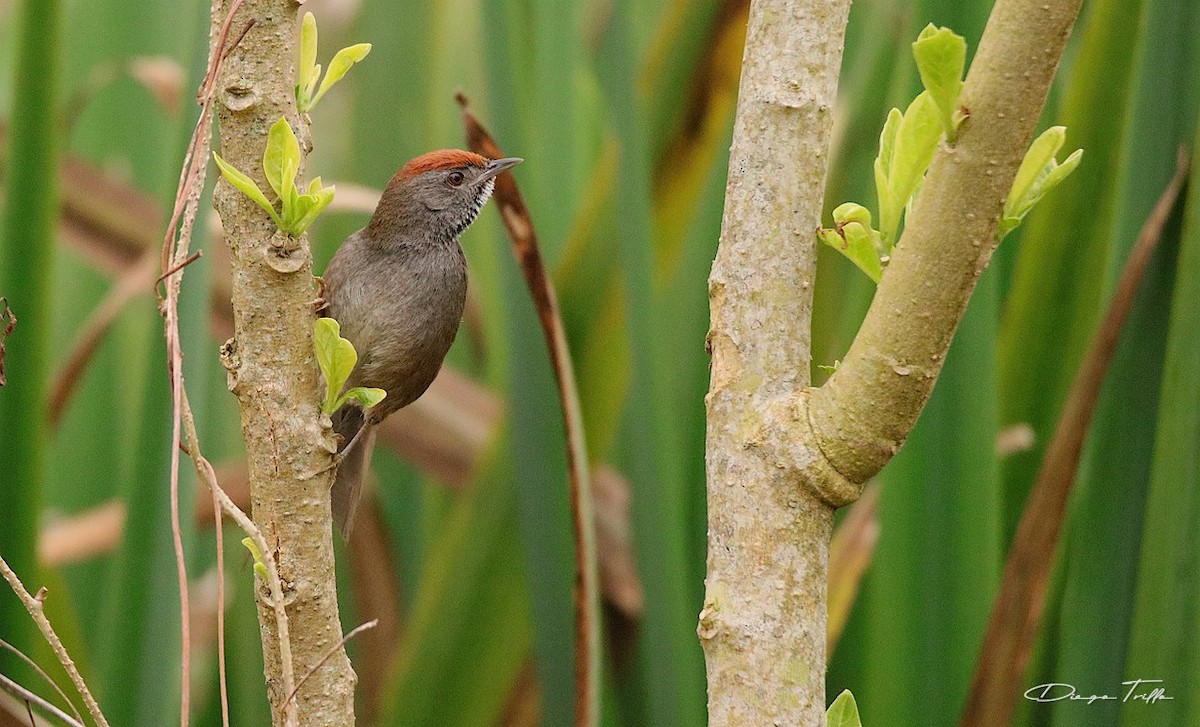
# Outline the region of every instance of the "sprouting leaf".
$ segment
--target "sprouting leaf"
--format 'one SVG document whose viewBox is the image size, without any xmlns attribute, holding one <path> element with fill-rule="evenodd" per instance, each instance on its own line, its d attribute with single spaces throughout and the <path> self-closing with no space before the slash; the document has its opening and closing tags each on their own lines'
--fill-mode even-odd
<svg viewBox="0 0 1200 727">
<path fill-rule="evenodd" d="M 854 203 L 845 203 L 834 210 L 833 215 L 836 226 L 832 229 L 825 228 L 818 230 L 818 237 L 822 242 L 839 251 L 878 284 L 882 275 L 881 250 L 882 244 L 878 232 L 871 227 L 871 216 L 869 210 L 862 206 Z"/>
<path fill-rule="evenodd" d="M 1065 142 L 1066 130 L 1064 126 L 1052 126 L 1039 135 L 1031 144 L 1019 168 L 1009 195 L 1009 202 L 1025 199 L 1030 193 L 1038 177 L 1044 174 L 1046 166 L 1052 161 Z"/>
<path fill-rule="evenodd" d="M 261 553 L 251 537 L 245 537 L 241 542 L 244 547 L 251 553 L 255 561 L 253 568 L 256 574 L 264 582 L 268 580 L 268 576 L 266 566 Z"/>
<path fill-rule="evenodd" d="M 849 690 L 843 690 L 828 708 L 826 715 L 826 727 L 862 727 L 861 719 L 855 699 Z"/>
<path fill-rule="evenodd" d="M 328 71 L 318 87 L 322 66 L 316 63 L 318 36 L 316 21 L 311 13 L 306 13 L 302 22 L 298 79 L 296 86 L 296 99 L 299 110 L 303 113 L 310 111 L 324 94 L 344 76 L 352 66 L 367 56 L 372 46 L 368 43 L 357 44 L 343 49 L 336 54 L 330 63 Z"/>
<path fill-rule="evenodd" d="M 337 409 L 339 394 L 357 362 L 357 354 L 352 344 L 340 336 L 340 327 L 336 320 L 329 318 L 319 318 L 314 325 L 314 345 L 318 364 L 326 383 L 326 393 L 322 408 L 323 413 L 330 414 Z"/>
<path fill-rule="evenodd" d="M 254 180 L 223 160 L 219 155 L 213 153 L 214 159 L 223 176 L 227 181 L 268 212 L 276 225 L 282 227 L 282 221 L 272 205 L 258 186 Z"/>
<path fill-rule="evenodd" d="M 923 85 L 929 93 L 939 112 L 944 132 L 949 140 L 953 141 L 961 118 L 957 118 L 958 100 L 961 89 L 967 48 L 965 39 L 947 28 L 937 28 L 930 23 L 921 32 L 916 42 L 912 44 L 913 53 Z"/>
<path fill-rule="evenodd" d="M 308 227 L 315 219 L 334 199 L 335 187 L 331 186 L 326 188 L 319 188 L 314 192 L 299 196 L 297 219 L 292 223 L 291 235 L 296 236 L 304 233 Z M 313 181 L 319 182 L 319 178 Z M 310 190 L 314 186 L 310 184 Z"/>
<path fill-rule="evenodd" d="M 372 48 L 371 43 L 359 43 L 340 50 L 333 58 L 316 94 L 311 99 L 308 107 L 314 106 L 332 86 L 336 84 L 348 71 L 354 65 L 362 60 L 368 55 Z"/>
<path fill-rule="evenodd" d="M 1059 165 L 1055 158 L 1065 141 L 1066 129 L 1061 126 L 1054 126 L 1047 129 L 1033 142 L 1022 161 L 1007 200 L 997 233 L 1001 239 L 1018 226 L 1035 204 L 1050 190 L 1059 184 L 1080 164 L 1083 150 L 1077 150 L 1071 154 Z"/>
<path fill-rule="evenodd" d="M 365 409 L 375 406 L 383 400 L 386 396 L 386 391 L 380 388 L 366 387 L 354 387 L 344 393 L 337 403 L 339 406 L 347 400 L 352 400 L 357 402 Z"/>
<path fill-rule="evenodd" d="M 300 158 L 299 144 L 291 127 L 286 118 L 282 117 L 273 124 L 268 133 L 267 143 L 263 158 L 263 169 L 269 185 L 284 202 L 284 218 L 287 218 L 286 190 L 291 187 L 299 168 Z"/>
<path fill-rule="evenodd" d="M 940 127 L 936 114 L 936 106 L 927 92 L 923 92 L 915 98 L 906 111 L 896 137 L 894 154 L 889 178 L 892 199 L 900 205 L 906 204 L 917 183 L 928 168 L 940 137 Z"/>
<path fill-rule="evenodd" d="M 880 202 L 880 233 L 889 250 L 896 236 L 901 214 L 932 159 L 941 135 L 941 125 L 934 102 L 927 91 L 918 95 L 900 117 L 899 122 L 894 121 L 899 112 L 895 110 L 890 114 L 881 139 L 880 157 L 877 161 L 876 179 Z"/>
<path fill-rule="evenodd" d="M 256 562 L 262 561 L 262 555 L 252 538 L 247 537 L 242 539 L 241 543 L 251 554 Z"/>
<path fill-rule="evenodd" d="M 880 150 L 876 160 L 878 170 L 885 178 L 890 177 L 892 161 L 895 151 L 895 140 L 903 118 L 903 114 L 899 109 L 893 108 L 888 115 L 880 135 Z"/>
<path fill-rule="evenodd" d="M 311 12 L 306 12 L 302 20 L 300 50 L 300 59 L 298 73 L 298 88 L 302 90 L 305 98 L 309 98 L 319 77 L 319 68 L 316 64 L 317 38 L 317 28 L 315 18 Z"/>
<path fill-rule="evenodd" d="M 354 387 L 339 395 L 357 362 L 357 354 L 351 342 L 340 336 L 340 327 L 336 320 L 329 318 L 321 318 L 316 321 L 314 329 L 314 343 L 318 364 L 326 383 L 326 394 L 321 408 L 323 413 L 330 415 L 350 399 L 358 403 L 365 409 L 375 406 L 386 397 L 386 390 L 369 387 Z M 327 190 L 332 194 L 332 187 Z"/>
</svg>

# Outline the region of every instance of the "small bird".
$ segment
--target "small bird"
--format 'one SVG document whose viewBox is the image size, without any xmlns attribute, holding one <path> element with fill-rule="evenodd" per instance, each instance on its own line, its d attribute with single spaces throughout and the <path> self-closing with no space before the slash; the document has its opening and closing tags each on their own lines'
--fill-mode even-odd
<svg viewBox="0 0 1200 727">
<path fill-rule="evenodd" d="M 458 237 L 476 218 L 493 191 L 497 175 L 523 161 L 519 158 L 492 159 L 462 150 L 438 150 L 408 161 L 390 180 L 368 225 L 348 237 L 330 262 L 323 277 L 327 314 L 339 322 L 341 334 L 354 345 L 359 359 L 345 387 L 367 386 L 384 389 L 388 395 L 377 405 L 365 411 L 356 402 L 343 405 L 332 416 L 333 429 L 340 435 L 338 470 L 331 494 L 333 517 L 344 537 L 349 537 L 374 439 L 374 426 L 394 412 L 418 399 L 433 382 L 455 337 L 463 315 L 467 288 L 467 265 Z"/>
</svg>

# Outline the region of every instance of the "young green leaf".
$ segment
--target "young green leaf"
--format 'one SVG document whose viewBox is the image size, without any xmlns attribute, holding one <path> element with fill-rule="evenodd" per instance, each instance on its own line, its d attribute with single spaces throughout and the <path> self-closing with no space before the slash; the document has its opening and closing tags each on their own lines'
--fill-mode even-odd
<svg viewBox="0 0 1200 727">
<path fill-rule="evenodd" d="M 1007 200 L 997 233 L 1001 239 L 1018 226 L 1031 209 L 1046 193 L 1064 180 L 1080 163 L 1083 150 L 1076 150 L 1059 165 L 1055 158 L 1065 141 L 1066 129 L 1061 126 L 1054 126 L 1047 129 L 1033 142 L 1022 161 Z"/>
<path fill-rule="evenodd" d="M 372 47 L 371 43 L 360 43 L 341 49 L 333 58 L 316 94 L 311 100 L 309 106 L 314 106 L 332 86 L 336 84 L 348 71 L 352 66 L 365 58 L 370 52 Z"/>
<path fill-rule="evenodd" d="M 322 406 L 322 413 L 330 414 L 337 409 L 341 390 L 349 377 L 357 361 L 357 354 L 352 344 L 340 336 L 340 327 L 336 320 L 329 318 L 319 318 L 314 325 L 314 345 L 318 364 L 326 383 L 326 394 Z"/>
<path fill-rule="evenodd" d="M 874 163 L 874 172 L 878 205 L 881 222 L 887 216 L 883 210 L 890 210 L 895 206 L 890 196 L 889 178 L 891 174 L 892 160 L 894 155 L 896 135 L 903 118 L 902 113 L 894 107 L 889 113 L 881 131 L 879 144 L 880 148 Z M 882 238 L 890 245 L 890 237 L 885 233 Z"/>
<path fill-rule="evenodd" d="M 286 118 L 282 117 L 273 124 L 268 133 L 267 143 L 263 158 L 263 169 L 269 185 L 285 203 L 283 218 L 287 218 L 286 192 L 289 187 L 294 187 L 293 182 L 299 167 L 300 159 L 299 144 Z"/>
<path fill-rule="evenodd" d="M 249 551 L 256 562 L 262 562 L 262 555 L 252 538 L 246 537 L 241 540 L 241 544 Z"/>
<path fill-rule="evenodd" d="M 380 388 L 366 387 L 355 387 L 346 391 L 338 400 L 335 410 L 348 400 L 353 400 L 362 406 L 362 408 L 367 409 L 376 405 L 386 398 L 386 391 Z"/>
<path fill-rule="evenodd" d="M 317 47 L 317 28 L 315 18 L 311 12 L 306 12 L 302 21 L 300 49 L 300 58 L 298 72 L 298 89 L 303 91 L 305 99 L 310 98 L 312 91 L 319 77 L 319 66 L 315 64 Z M 302 101 L 298 93 L 298 102 Z"/>
<path fill-rule="evenodd" d="M 303 234 L 307 228 L 324 209 L 332 202 L 335 192 L 335 186 L 325 188 L 320 188 L 315 192 L 302 195 L 298 198 L 298 208 L 297 219 L 293 222 L 290 232 L 294 237 Z M 309 184 L 311 190 L 313 185 Z"/>
<path fill-rule="evenodd" d="M 848 689 L 840 693 L 827 710 L 826 727 L 862 727 L 861 719 L 855 699 Z"/>
<path fill-rule="evenodd" d="M 880 134 L 880 149 L 876 161 L 877 174 L 882 174 L 885 179 L 891 176 L 892 162 L 895 152 L 895 146 L 897 134 L 903 119 L 903 114 L 899 109 L 893 108 L 889 113 Z"/>
<path fill-rule="evenodd" d="M 882 243 L 878 232 L 871 227 L 871 216 L 869 210 L 862 206 L 854 203 L 845 203 L 834 210 L 835 229 L 825 228 L 818 230 L 818 237 L 822 242 L 839 251 L 876 283 L 880 281 L 882 273 L 881 254 Z"/>
<path fill-rule="evenodd" d="M 880 231 L 884 242 L 890 248 L 896 236 L 902 212 L 931 161 L 941 135 L 941 126 L 936 106 L 927 90 L 916 97 L 897 123 L 893 120 L 899 112 L 895 110 L 890 114 L 881 139 L 880 157 L 877 161 L 876 181 L 885 185 L 878 187 L 880 202 Z"/>
<path fill-rule="evenodd" d="M 1053 126 L 1048 128 L 1032 142 L 1019 168 L 1009 195 L 1009 202 L 1019 201 L 1028 197 L 1039 177 L 1043 175 L 1046 167 L 1054 158 L 1065 142 L 1066 130 L 1064 126 Z"/>
<path fill-rule="evenodd" d="M 939 111 L 944 133 L 949 140 L 954 141 L 957 129 L 956 112 L 958 108 L 958 96 L 961 91 L 967 48 L 965 39 L 947 28 L 937 28 L 930 23 L 921 32 L 917 41 L 912 44 L 912 50 L 922 82 Z"/>
<path fill-rule="evenodd" d="M 255 181 L 225 161 L 214 152 L 213 157 L 224 178 L 231 184 L 269 213 L 276 225 L 282 227 L 282 221 L 272 205 L 258 186 Z"/>
</svg>

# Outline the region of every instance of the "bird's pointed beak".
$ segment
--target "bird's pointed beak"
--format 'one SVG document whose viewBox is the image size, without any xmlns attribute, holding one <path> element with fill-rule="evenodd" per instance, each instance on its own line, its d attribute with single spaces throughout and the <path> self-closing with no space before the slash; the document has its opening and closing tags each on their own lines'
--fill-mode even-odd
<svg viewBox="0 0 1200 727">
<path fill-rule="evenodd" d="M 478 181 L 482 182 L 492 178 L 522 162 L 523 158 L 514 157 L 498 159 L 489 161 Z"/>
</svg>

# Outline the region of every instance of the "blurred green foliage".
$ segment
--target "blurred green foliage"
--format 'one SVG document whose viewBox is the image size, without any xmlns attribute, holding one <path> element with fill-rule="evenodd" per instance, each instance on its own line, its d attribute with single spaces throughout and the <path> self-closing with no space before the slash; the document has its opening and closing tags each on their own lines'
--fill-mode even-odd
<svg viewBox="0 0 1200 727">
<path fill-rule="evenodd" d="M 506 152 L 527 159 L 517 172 L 555 280 L 576 365 L 593 459 L 616 468 L 629 484 L 629 529 L 645 604 L 639 613 L 607 607 L 604 724 L 677 726 L 703 723 L 703 661 L 694 632 L 704 577 L 704 432 L 706 277 L 717 243 L 747 1 L 743 0 L 354 2 L 309 0 L 327 49 L 369 41 L 374 51 L 312 110 L 315 149 L 308 166 L 340 184 L 381 188 L 403 161 L 432 148 L 463 145 L 454 92 L 462 88 Z M 62 151 L 151 200 L 165 221 L 207 52 L 208 6 L 181 0 L 68 0 L 60 32 L 19 40 L 17 14 L 47 3 L 0 1 L 0 116 L 4 137 L 0 278 L 21 322 L 10 343 L 10 385 L 0 393 L 0 546 L 30 586 L 50 585 L 52 615 L 116 725 L 162 727 L 178 714 L 178 605 L 167 517 L 170 410 L 161 323 L 148 292 L 124 311 L 82 373 L 62 419 L 42 443 L 14 407 L 20 395 L 44 397 L 86 320 L 133 258 L 98 231 L 62 219 L 53 255 L 21 226 L 56 177 L 41 146 L 60 135 Z M 880 541 L 829 672 L 829 698 L 851 688 L 867 725 L 952 724 L 961 708 L 1007 547 L 1068 387 L 1134 238 L 1172 172 L 1178 144 L 1194 145 L 1200 88 L 1200 11 L 1191 0 L 1095 0 L 1086 5 L 1041 126 L 1067 125 L 1067 148 L 1085 147 L 1088 155 L 1070 180 L 1046 195 L 985 271 L 931 401 L 906 447 L 880 476 Z M 486 213 L 465 236 L 475 310 L 448 363 L 495 394 L 504 405 L 467 487 L 451 488 L 421 465 L 377 451 L 380 550 L 399 625 L 388 644 L 366 633 L 350 646 L 363 678 L 365 724 L 570 724 L 573 707 L 572 548 L 560 411 L 537 319 L 495 213 Z M 1200 196 L 1194 186 L 1165 233 L 1117 352 L 1084 455 L 1028 683 L 1068 682 L 1084 693 L 1121 693 L 1125 679 L 1161 679 L 1173 702 L 1021 704 L 1020 725 L 1125 725 L 1200 723 L 1196 553 L 1200 551 L 1200 279 Z M 906 104 L 921 86 L 909 43 L 928 22 L 951 28 L 976 48 L 991 4 L 985 0 L 858 0 L 848 33 L 827 200 L 874 199 L 873 161 L 888 109 Z M 211 290 L 222 290 L 221 242 L 201 224 L 194 246 L 207 254 L 187 269 L 181 313 L 187 381 L 207 455 L 220 466 L 240 458 L 240 424 L 215 353 L 227 333 L 209 317 Z M 227 530 L 228 656 L 233 724 L 267 724 L 250 560 Z M 184 474 L 185 518 L 194 613 L 194 725 L 220 724 L 211 630 L 213 533 L 190 516 L 208 497 Z M 832 365 L 847 348 L 874 287 L 847 259 L 822 248 L 813 325 L 813 365 Z M 86 512 L 115 499 L 128 507 L 119 543 L 38 569 L 33 524 Z M 367 215 L 335 204 L 310 229 L 318 271 Z M 0 634 L 47 662 L 18 611 L 1 606 Z M 341 587 L 346 626 L 357 624 L 366 583 L 355 575 Z M 60 59 L 63 72 L 34 93 L 19 68 Z M 83 195 L 78 174 L 58 178 L 67 199 Z M 47 352 L 33 370 L 17 361 L 36 346 Z M 342 573 L 358 565 L 353 547 L 343 551 Z M 95 200 L 101 209 L 125 210 L 116 198 Z M 58 107 L 29 109 L 29 93 Z M 30 123 L 34 110 L 62 124 Z M 150 245 L 161 228 L 140 231 Z"/>
</svg>

